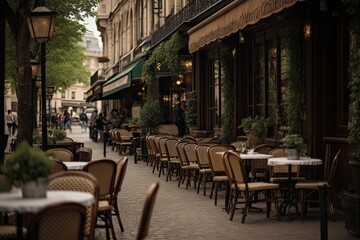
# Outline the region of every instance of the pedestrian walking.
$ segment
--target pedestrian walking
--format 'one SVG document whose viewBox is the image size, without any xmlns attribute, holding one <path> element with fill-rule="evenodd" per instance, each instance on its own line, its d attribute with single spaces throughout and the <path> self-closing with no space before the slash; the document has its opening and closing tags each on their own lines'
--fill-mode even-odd
<svg viewBox="0 0 360 240">
<path fill-rule="evenodd" d="M 85 131 L 86 134 L 86 132 L 88 122 L 88 118 L 85 112 L 85 110 L 82 110 L 82 112 L 79 117 L 80 117 L 80 122 L 82 133 Z"/>
<path fill-rule="evenodd" d="M 64 112 L 64 131 L 66 131 L 67 127 L 70 131 L 71 132 L 72 132 L 71 123 L 70 115 L 68 111 L 66 109 Z"/>
<path fill-rule="evenodd" d="M 6 117 L 6 121 L 8 128 L 8 133 L 10 137 L 12 133 L 12 131 L 14 120 L 14 115 L 13 115 L 11 110 L 8 110 L 8 112 L 6 116 L 4 117 Z"/>
</svg>

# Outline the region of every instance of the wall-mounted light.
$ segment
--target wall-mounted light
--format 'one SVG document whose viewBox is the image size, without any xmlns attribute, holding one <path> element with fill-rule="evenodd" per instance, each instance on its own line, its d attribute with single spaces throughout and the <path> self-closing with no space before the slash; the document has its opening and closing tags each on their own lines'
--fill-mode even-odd
<svg viewBox="0 0 360 240">
<path fill-rule="evenodd" d="M 156 67 L 159 72 L 161 68 L 161 63 L 159 61 L 157 64 L 156 62 Z"/>
<path fill-rule="evenodd" d="M 241 30 L 239 33 L 239 43 L 243 44 L 244 42 L 245 44 L 245 37 L 243 32 Z"/>
<path fill-rule="evenodd" d="M 306 23 L 304 27 L 304 35 L 305 39 L 310 39 L 311 35 L 311 25 L 308 23 Z"/>
<path fill-rule="evenodd" d="M 236 48 L 233 48 L 232 51 L 232 55 L 234 59 L 236 55 Z"/>
</svg>

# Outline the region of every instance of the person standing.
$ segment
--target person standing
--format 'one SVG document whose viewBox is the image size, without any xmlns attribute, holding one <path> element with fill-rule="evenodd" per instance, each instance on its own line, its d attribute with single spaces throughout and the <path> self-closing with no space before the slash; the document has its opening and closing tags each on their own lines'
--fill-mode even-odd
<svg viewBox="0 0 360 240">
<path fill-rule="evenodd" d="M 85 110 L 82 110 L 82 112 L 79 117 L 80 117 L 80 123 L 82 131 L 83 134 L 84 130 L 86 134 L 86 131 L 88 122 L 88 118 L 85 112 Z"/>
<path fill-rule="evenodd" d="M 8 112 L 6 116 L 6 121 L 8 128 L 8 133 L 10 137 L 12 135 L 12 131 L 14 120 L 14 116 L 11 111 L 12 110 L 8 110 Z"/>
<path fill-rule="evenodd" d="M 68 111 L 66 109 L 64 112 L 64 131 L 66 131 L 67 127 L 70 131 L 71 134 L 72 131 L 70 117 L 70 115 Z"/>
<path fill-rule="evenodd" d="M 181 101 L 181 103 L 178 103 L 176 110 L 176 114 L 175 125 L 177 126 L 178 130 L 178 135 L 181 137 L 185 135 L 186 135 L 186 130 L 185 113 L 185 101 Z"/>
</svg>

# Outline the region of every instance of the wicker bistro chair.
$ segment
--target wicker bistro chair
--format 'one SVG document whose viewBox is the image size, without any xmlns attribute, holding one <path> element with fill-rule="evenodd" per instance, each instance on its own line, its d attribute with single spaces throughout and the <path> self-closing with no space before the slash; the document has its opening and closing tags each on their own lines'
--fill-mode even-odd
<svg viewBox="0 0 360 240">
<path fill-rule="evenodd" d="M 159 183 L 153 183 L 150 187 L 147 194 L 144 205 L 139 226 L 138 233 L 136 239 L 139 240 L 145 239 L 148 235 L 149 231 L 150 222 L 154 206 L 156 197 L 159 187 Z"/>
<path fill-rule="evenodd" d="M 153 162 L 155 157 L 157 156 L 155 156 L 155 152 L 154 150 L 151 142 L 154 137 L 154 135 L 147 135 L 145 139 L 146 140 L 146 144 L 148 153 L 148 156 L 146 161 L 147 163 L 147 165 L 152 165 Z"/>
<path fill-rule="evenodd" d="M 177 172 L 175 173 L 179 173 L 180 167 L 180 161 L 176 145 L 178 142 L 179 141 L 175 138 L 170 138 L 165 141 L 165 145 L 166 155 L 168 159 L 168 171 L 166 181 L 171 180 L 171 178 L 175 171 Z"/>
<path fill-rule="evenodd" d="M 106 235 L 107 239 L 110 239 L 110 235 L 109 230 L 111 230 L 113 238 L 116 239 L 114 227 L 113 227 L 111 206 L 113 200 L 114 186 L 117 164 L 113 160 L 107 159 L 103 159 L 90 162 L 83 167 L 83 170 L 90 173 L 98 180 L 100 188 L 99 201 L 98 210 L 97 214 L 100 219 L 104 221 L 104 225 L 97 224 L 96 227 L 102 228 L 106 228 Z"/>
<path fill-rule="evenodd" d="M 176 147 L 178 154 L 180 162 L 180 171 L 179 176 L 178 187 L 186 181 L 186 190 L 190 184 L 192 178 L 193 180 L 193 175 L 194 171 L 198 170 L 199 168 L 198 164 L 190 163 L 187 159 L 184 147 L 186 144 L 190 144 L 189 142 L 185 142 L 181 141 L 176 144 Z M 195 184 L 195 180 L 194 179 L 194 184 Z M 194 144 L 196 143 L 191 143 Z"/>
<path fill-rule="evenodd" d="M 50 239 L 55 240 L 61 240 L 65 239 L 70 240 L 76 240 L 83 239 L 85 222 L 86 218 L 86 207 L 76 203 L 66 202 L 68 203 L 62 203 L 46 207 L 39 212 L 34 215 L 29 226 L 28 231 L 26 238 L 28 240 L 46 240 Z"/>
<path fill-rule="evenodd" d="M 208 153 L 210 161 L 210 167 L 212 171 L 212 186 L 210 195 L 210 199 L 212 199 L 212 197 L 215 190 L 215 205 L 217 205 L 217 198 L 218 190 L 220 186 L 221 183 L 225 183 L 228 181 L 228 177 L 226 175 L 225 168 L 223 162 L 223 156 L 218 152 L 225 152 L 229 150 L 235 150 L 235 147 L 228 145 L 216 144 L 218 145 L 213 145 L 208 148 Z"/>
<path fill-rule="evenodd" d="M 118 196 L 122 186 L 127 168 L 128 163 L 128 159 L 126 156 L 124 159 L 120 160 L 118 164 L 117 165 L 115 180 L 113 195 L 111 206 L 112 210 L 112 215 L 115 215 L 117 218 L 121 231 L 124 232 L 124 228 L 121 220 L 120 213 L 118 205 Z"/>
<path fill-rule="evenodd" d="M 62 148 L 56 148 L 48 150 L 51 153 L 53 153 L 55 159 L 61 161 L 73 161 L 74 159 L 73 153 L 69 150 Z"/>
<path fill-rule="evenodd" d="M 244 160 L 240 158 L 240 156 L 236 152 L 227 151 L 224 156 L 225 166 L 228 166 L 230 172 L 231 172 L 230 176 L 234 185 L 234 192 L 232 200 L 230 220 L 234 219 L 233 218 L 240 192 L 244 192 L 245 202 L 241 223 L 244 223 L 251 203 L 252 195 L 257 192 L 263 192 L 265 196 L 266 205 L 267 211 L 267 216 L 269 219 L 270 213 L 270 205 L 271 201 L 275 201 L 275 208 L 277 212 L 277 217 L 279 221 L 279 208 L 277 198 L 277 190 L 280 186 L 278 184 L 262 182 L 248 182 L 248 175 L 245 166 Z"/>
<path fill-rule="evenodd" d="M 11 216 L 10 217 L 14 218 L 14 222 L 16 222 L 16 213 L 14 212 L 8 213 L 10 212 L 0 212 L 0 239 L 16 239 L 17 237 L 17 230 L 16 225 L 12 224 L 9 224 L 9 215 Z M 11 183 L 7 177 L 3 175 L 0 175 L 0 192 L 9 192 L 11 188 Z M 26 232 L 25 227 L 23 230 L 23 234 L 27 233 Z"/>
<path fill-rule="evenodd" d="M 158 176 L 160 177 L 162 172 L 164 175 L 165 173 L 165 169 L 168 169 L 168 159 L 165 146 L 165 143 L 169 136 L 158 136 L 160 137 L 155 137 L 155 142 L 157 145 L 157 165 L 159 165 L 159 172 Z M 155 168 L 155 164 L 153 170 L 154 173 Z"/>
<path fill-rule="evenodd" d="M 185 155 L 185 159 L 186 163 L 189 167 L 188 171 L 187 169 L 188 174 L 187 177 L 187 181 L 189 181 L 192 179 L 194 182 L 194 188 L 196 188 L 196 185 L 199 174 L 199 166 L 197 162 L 196 147 L 199 144 L 195 143 L 186 143 L 183 147 L 183 148 Z M 190 186 L 190 181 L 189 184 L 186 184 Z"/>
<path fill-rule="evenodd" d="M 267 159 L 255 159 L 251 160 L 251 169 L 250 176 L 253 180 L 254 181 L 268 181 L 268 173 L 267 168 L 268 170 L 267 163 Z M 254 148 L 254 152 L 256 152 L 262 154 L 270 154 L 270 153 L 275 147 L 271 145 L 266 144 L 262 144 L 260 145 L 259 145 Z"/>
<path fill-rule="evenodd" d="M 48 171 L 49 175 L 59 172 L 67 171 L 68 169 L 66 165 L 61 161 L 57 160 L 54 160 L 53 166 L 49 167 Z"/>
<path fill-rule="evenodd" d="M 122 154 L 123 151 L 126 152 L 126 149 L 130 149 L 128 151 L 129 154 L 132 154 L 132 144 L 133 146 L 132 139 L 132 135 L 128 130 L 124 129 L 117 129 L 117 132 L 115 132 L 119 135 L 117 135 L 119 150 L 119 154 Z"/>
<path fill-rule="evenodd" d="M 331 167 L 329 173 L 324 175 L 325 176 L 326 176 L 325 180 L 307 180 L 299 181 L 295 184 L 295 188 L 299 193 L 300 198 L 299 196 L 300 211 L 301 219 L 303 220 L 306 213 L 306 203 L 312 202 L 314 201 L 308 200 L 310 195 L 311 195 L 319 190 L 319 186 L 320 184 L 324 184 L 328 187 L 327 193 L 327 197 L 328 209 L 330 214 L 334 221 L 335 219 L 335 210 L 333 206 L 331 194 L 331 190 L 333 185 L 333 182 L 338 165 L 340 158 L 341 153 L 341 149 L 339 149 L 336 154 L 332 162 Z"/>
<path fill-rule="evenodd" d="M 203 185 L 203 195 L 206 196 L 206 183 L 208 182 L 212 182 L 212 171 L 210 165 L 210 161 L 209 157 L 208 152 L 207 152 L 210 145 L 204 144 L 199 144 L 201 145 L 197 145 L 195 149 L 197 158 L 197 162 L 199 166 L 199 177 L 198 181 L 197 194 L 199 194 L 200 189 L 200 185 Z"/>
<path fill-rule="evenodd" d="M 286 165 L 281 165 L 277 166 L 272 166 L 269 168 L 270 182 L 275 183 L 280 183 L 280 187 L 285 184 L 285 185 L 288 184 L 288 166 Z M 296 181 L 300 180 L 304 180 L 307 178 L 299 176 L 300 172 L 300 165 L 294 165 L 291 170 L 292 174 L 292 180 Z M 269 154 L 276 158 L 282 157 L 286 157 L 284 148 L 274 148 Z"/>
<path fill-rule="evenodd" d="M 94 195 L 95 201 L 91 206 L 86 209 L 86 222 L 85 226 L 84 235 L 90 240 L 94 239 L 96 217 L 98 206 L 99 188 L 99 184 L 96 178 L 90 174 L 82 171 L 65 171 L 52 174 L 49 178 L 49 182 L 48 189 L 52 191 L 73 191 L 88 192 Z"/>
</svg>

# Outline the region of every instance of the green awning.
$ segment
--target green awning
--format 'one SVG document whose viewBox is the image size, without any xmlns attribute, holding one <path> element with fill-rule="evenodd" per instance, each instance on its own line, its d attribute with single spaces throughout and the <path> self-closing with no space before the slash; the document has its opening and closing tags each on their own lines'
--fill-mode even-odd
<svg viewBox="0 0 360 240">
<path fill-rule="evenodd" d="M 128 66 L 121 72 L 116 74 L 110 78 L 103 84 L 103 88 L 102 97 L 106 97 L 112 94 L 122 90 L 131 86 L 131 80 L 133 79 L 137 79 L 142 77 L 142 69 L 144 58 L 140 58 Z"/>
</svg>

